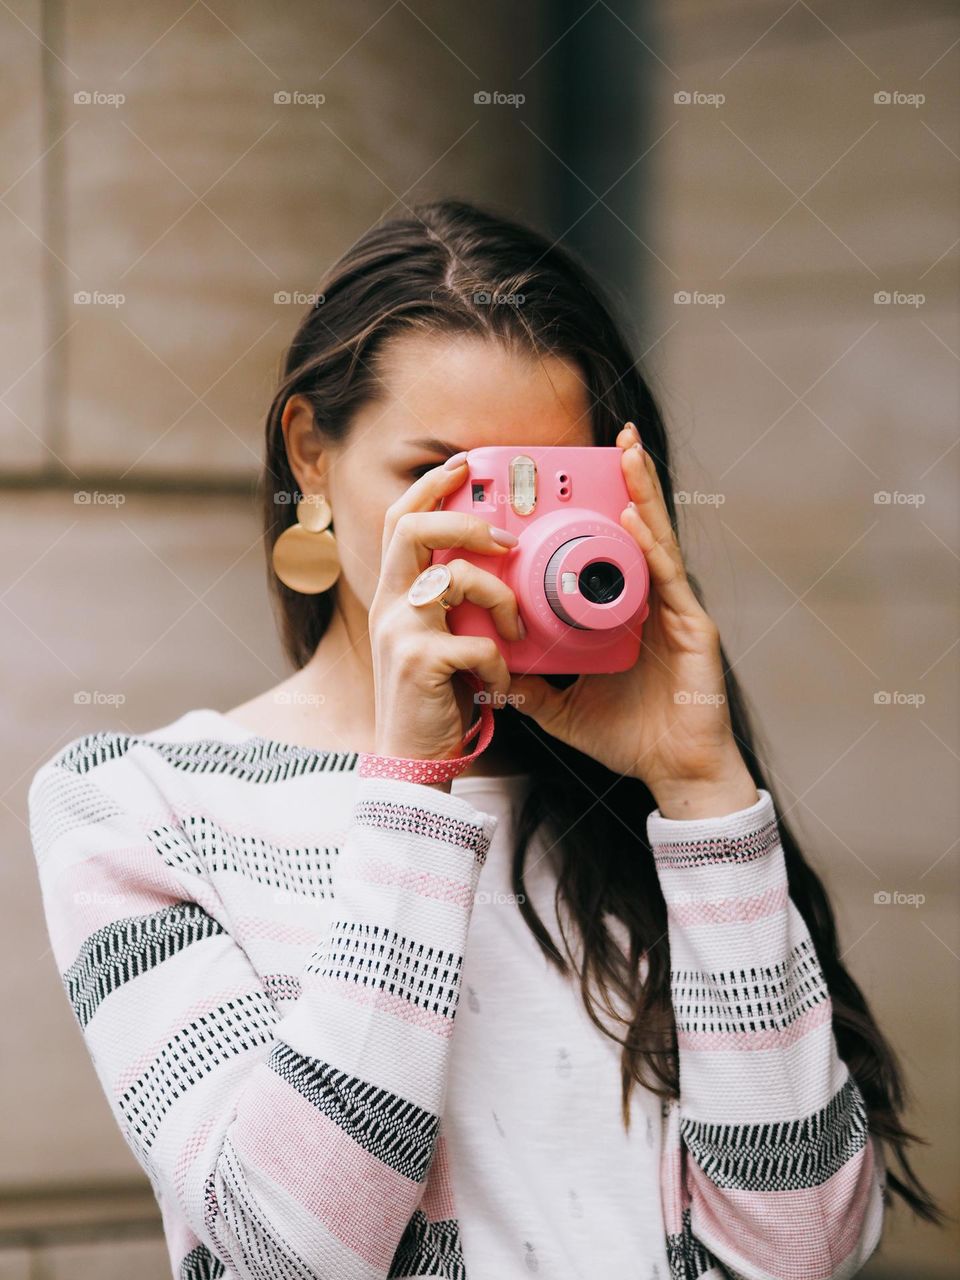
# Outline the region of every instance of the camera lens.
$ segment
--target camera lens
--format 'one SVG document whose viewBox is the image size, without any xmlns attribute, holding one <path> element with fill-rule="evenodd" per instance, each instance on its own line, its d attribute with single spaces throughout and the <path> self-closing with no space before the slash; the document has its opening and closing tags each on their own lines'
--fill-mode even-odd
<svg viewBox="0 0 960 1280">
<path fill-rule="evenodd" d="M 580 572 L 578 579 L 578 585 L 580 592 L 585 599 L 594 604 L 607 604 L 617 599 L 624 590 L 624 578 L 620 569 L 615 565 L 607 561 L 598 561 L 584 567 Z"/>
</svg>

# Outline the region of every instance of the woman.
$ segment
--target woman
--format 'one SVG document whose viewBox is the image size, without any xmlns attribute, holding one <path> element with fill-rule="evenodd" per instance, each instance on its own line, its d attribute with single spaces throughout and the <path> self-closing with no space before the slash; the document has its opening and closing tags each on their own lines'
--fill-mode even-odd
<svg viewBox="0 0 960 1280">
<path fill-rule="evenodd" d="M 666 434 L 658 409 L 596 287 L 568 256 L 531 231 L 465 204 L 441 201 L 368 231 L 334 268 L 294 338 L 267 422 L 264 509 L 284 642 L 297 673 L 228 713 L 199 708 L 143 736 L 98 732 L 75 740 L 40 769 L 29 792 L 32 826 L 54 954 L 115 1117 L 153 1184 L 162 1212 L 175 1276 L 355 1280 L 399 1276 L 815 1277 L 852 1276 L 876 1246 L 889 1190 L 930 1219 L 938 1213 L 906 1162 L 899 1070 L 858 989 L 841 962 L 829 900 L 788 830 L 756 754 L 741 695 L 678 548 Z M 564 680 L 510 676 L 493 641 L 449 634 L 441 607 L 413 605 L 407 592 L 438 547 L 509 557 L 515 538 L 438 505 L 465 480 L 464 451 L 483 444 L 618 445 L 629 502 L 619 520 L 647 556 L 653 589 L 640 658 L 629 672 Z M 516 599 L 497 576 L 455 558 L 446 604 L 468 599 L 489 610 L 502 637 L 517 640 L 524 625 Z M 497 706 L 492 744 L 467 747 L 478 688 Z M 884 1173 L 884 1144 L 901 1171 Z"/>
</svg>

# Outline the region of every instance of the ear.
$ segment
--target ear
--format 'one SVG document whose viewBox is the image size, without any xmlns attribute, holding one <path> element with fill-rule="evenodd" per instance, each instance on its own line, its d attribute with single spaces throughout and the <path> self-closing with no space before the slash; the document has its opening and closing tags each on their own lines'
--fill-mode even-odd
<svg viewBox="0 0 960 1280">
<path fill-rule="evenodd" d="M 313 408 L 309 400 L 304 395 L 296 394 L 288 399 L 284 407 L 281 419 L 287 457 L 301 493 L 308 495 L 326 493 L 329 452 L 316 426 Z"/>
</svg>

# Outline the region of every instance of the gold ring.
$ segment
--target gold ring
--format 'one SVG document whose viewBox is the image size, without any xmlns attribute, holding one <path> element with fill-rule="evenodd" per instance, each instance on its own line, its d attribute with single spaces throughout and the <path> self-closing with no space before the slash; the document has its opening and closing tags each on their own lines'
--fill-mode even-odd
<svg viewBox="0 0 960 1280">
<path fill-rule="evenodd" d="M 447 564 L 438 562 L 429 566 L 418 575 L 408 590 L 407 596 L 409 604 L 419 608 L 438 602 L 445 612 L 453 607 L 446 594 L 452 583 L 452 574 Z"/>
</svg>

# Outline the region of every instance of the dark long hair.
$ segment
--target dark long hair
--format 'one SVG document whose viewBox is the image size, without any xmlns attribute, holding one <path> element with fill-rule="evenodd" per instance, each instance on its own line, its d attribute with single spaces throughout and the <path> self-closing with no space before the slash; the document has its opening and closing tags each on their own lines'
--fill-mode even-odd
<svg viewBox="0 0 960 1280">
<path fill-rule="evenodd" d="M 280 418 L 288 398 L 299 393 L 312 403 L 317 430 L 328 440 L 344 438 L 358 409 L 379 391 L 380 355 L 387 340 L 409 333 L 474 334 L 531 353 L 567 357 L 577 366 L 590 397 L 594 443 L 611 446 L 625 421 L 635 421 L 646 449 L 654 458 L 672 524 L 677 529 L 667 436 L 662 415 L 601 290 L 577 260 L 530 229 L 471 204 L 447 200 L 417 206 L 407 215 L 385 221 L 364 234 L 318 284 L 321 300 L 305 314 L 284 359 L 280 382 L 266 419 L 266 461 L 261 492 L 268 558 L 278 534 L 295 521 L 298 490 L 286 453 Z M 671 1001 L 666 908 L 644 829 L 655 802 L 644 783 L 615 775 L 591 758 L 558 742 L 510 706 L 497 711 L 496 733 L 501 742 L 519 749 L 532 781 L 518 814 L 512 873 L 519 909 L 546 956 L 564 974 L 576 972 L 587 1013 L 601 1031 L 621 1044 L 623 1119 L 629 1125 L 628 1098 L 635 1081 L 664 1097 L 679 1096 L 676 1032 Z M 744 759 L 756 786 L 770 792 L 776 805 L 791 897 L 810 931 L 832 1000 L 836 1044 L 867 1103 L 870 1127 L 894 1151 L 900 1175 L 888 1169 L 887 1184 L 921 1216 L 939 1222 L 943 1215 L 910 1166 L 905 1146 L 920 1140 L 901 1125 L 906 1093 L 898 1062 L 840 956 L 834 915 L 820 878 L 804 859 L 758 758 L 757 737 L 742 692 L 721 647 L 730 717 Z M 333 592 L 310 597 L 288 590 L 271 572 L 285 650 L 297 669 L 311 658 L 333 615 Z M 563 952 L 525 894 L 524 867 L 530 839 L 538 829 L 544 832 L 557 868 L 556 902 Z M 620 921 L 630 944 L 624 949 L 604 916 Z"/>
</svg>

